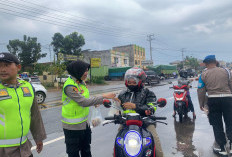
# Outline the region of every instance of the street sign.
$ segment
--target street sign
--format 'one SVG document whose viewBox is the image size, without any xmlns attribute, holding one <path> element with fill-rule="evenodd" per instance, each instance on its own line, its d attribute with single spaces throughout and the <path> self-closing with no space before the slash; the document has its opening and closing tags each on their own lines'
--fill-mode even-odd
<svg viewBox="0 0 232 157">
<path fill-rule="evenodd" d="M 144 60 L 142 61 L 141 62 L 142 66 L 146 66 L 153 65 L 153 61 L 151 60 Z"/>
<path fill-rule="evenodd" d="M 91 67 L 100 67 L 101 65 L 101 58 L 91 58 Z"/>
</svg>

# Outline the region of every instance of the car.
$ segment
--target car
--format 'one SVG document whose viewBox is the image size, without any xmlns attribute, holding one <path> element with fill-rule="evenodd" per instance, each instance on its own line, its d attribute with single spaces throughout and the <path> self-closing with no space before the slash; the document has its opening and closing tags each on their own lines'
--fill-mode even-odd
<svg viewBox="0 0 232 157">
<path fill-rule="evenodd" d="M 24 80 L 30 82 L 35 90 L 35 94 L 37 99 L 37 103 L 40 104 L 42 104 L 45 100 L 47 95 L 47 91 L 46 89 L 41 83 L 38 77 L 28 77 L 24 78 L 19 78 Z"/>
<path fill-rule="evenodd" d="M 195 69 L 187 69 L 187 73 L 188 77 L 195 77 L 197 75 L 195 71 Z"/>
<path fill-rule="evenodd" d="M 146 82 L 148 85 L 159 84 L 160 82 L 160 77 L 153 71 L 145 71 L 146 75 L 147 75 Z"/>
<path fill-rule="evenodd" d="M 55 79 L 57 80 L 54 80 L 61 83 L 65 83 L 65 82 L 68 78 L 69 77 L 72 75 L 62 75 L 61 77 L 56 77 Z"/>
</svg>

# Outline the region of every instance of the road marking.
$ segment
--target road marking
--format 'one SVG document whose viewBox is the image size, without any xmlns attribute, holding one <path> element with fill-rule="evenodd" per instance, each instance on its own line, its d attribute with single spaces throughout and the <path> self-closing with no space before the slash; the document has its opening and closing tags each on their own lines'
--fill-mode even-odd
<svg viewBox="0 0 232 157">
<path fill-rule="evenodd" d="M 63 101 L 60 100 L 56 100 L 58 101 L 53 101 L 46 103 L 42 103 L 46 105 L 47 105 L 55 103 L 61 103 Z"/>
<path fill-rule="evenodd" d="M 43 146 L 53 143 L 60 140 L 64 139 L 64 136 L 60 136 L 62 137 L 59 137 L 55 139 L 48 141 L 43 144 Z M 30 149 L 33 150 L 37 149 L 36 148 L 36 146 L 34 146 Z"/>
</svg>

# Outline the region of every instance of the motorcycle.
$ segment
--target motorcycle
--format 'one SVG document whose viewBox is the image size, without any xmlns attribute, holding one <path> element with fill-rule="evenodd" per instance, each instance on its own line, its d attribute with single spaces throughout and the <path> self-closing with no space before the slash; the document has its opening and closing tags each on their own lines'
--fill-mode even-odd
<svg viewBox="0 0 232 157">
<path fill-rule="evenodd" d="M 152 115 L 153 116 L 143 117 L 141 116 L 137 113 L 131 113 L 124 115 L 122 115 L 119 111 L 119 115 L 109 116 L 111 117 L 105 117 L 106 122 L 103 122 L 103 126 L 107 124 L 113 123 L 116 124 L 120 124 L 122 125 L 122 129 L 120 130 L 116 136 L 114 146 L 114 157 L 154 157 L 156 156 L 155 151 L 156 153 L 156 149 L 155 142 L 152 135 L 146 128 L 146 126 L 153 124 L 154 125 L 157 123 L 162 123 L 167 125 L 167 123 L 158 120 L 166 120 L 166 117 L 159 117 Z M 105 107 L 113 107 L 122 111 L 119 107 L 116 107 L 110 104 L 103 103 Z"/>
<path fill-rule="evenodd" d="M 188 86 L 186 85 L 178 86 L 180 85 L 173 85 L 173 87 L 169 87 L 174 89 L 173 97 L 174 95 L 174 104 L 177 112 L 179 116 L 179 120 L 182 124 L 183 116 L 187 116 L 187 113 L 190 111 L 188 107 L 188 101 L 187 94 Z"/>
</svg>

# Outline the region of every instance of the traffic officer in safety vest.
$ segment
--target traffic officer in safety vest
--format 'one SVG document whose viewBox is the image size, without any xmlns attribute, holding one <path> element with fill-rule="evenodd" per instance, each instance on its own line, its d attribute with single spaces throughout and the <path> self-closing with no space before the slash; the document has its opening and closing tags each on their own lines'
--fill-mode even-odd
<svg viewBox="0 0 232 157">
<path fill-rule="evenodd" d="M 32 144 L 27 137 L 29 130 L 31 131 L 32 135 L 37 147 L 35 148 L 39 154 L 43 148 L 43 141 L 46 137 L 45 131 L 40 112 L 37 103 L 33 87 L 30 83 L 23 80 L 17 79 L 17 74 L 21 67 L 18 59 L 13 55 L 9 53 L 0 53 L 0 157 L 32 157 L 31 148 Z"/>
<path fill-rule="evenodd" d="M 89 112 L 89 107 L 98 105 L 103 103 L 103 99 L 113 99 L 116 95 L 113 93 L 104 94 L 100 96 L 96 97 L 90 97 L 88 89 L 84 81 L 87 77 L 90 66 L 89 64 L 79 60 L 74 61 L 67 66 L 67 71 L 72 76 L 68 78 L 64 84 L 63 88 L 62 97 L 62 120 L 66 146 L 66 151 L 69 157 L 79 157 L 81 154 L 81 157 L 92 157 L 90 148 L 91 140 L 91 131 L 88 122 L 87 123 Z"/>
</svg>

